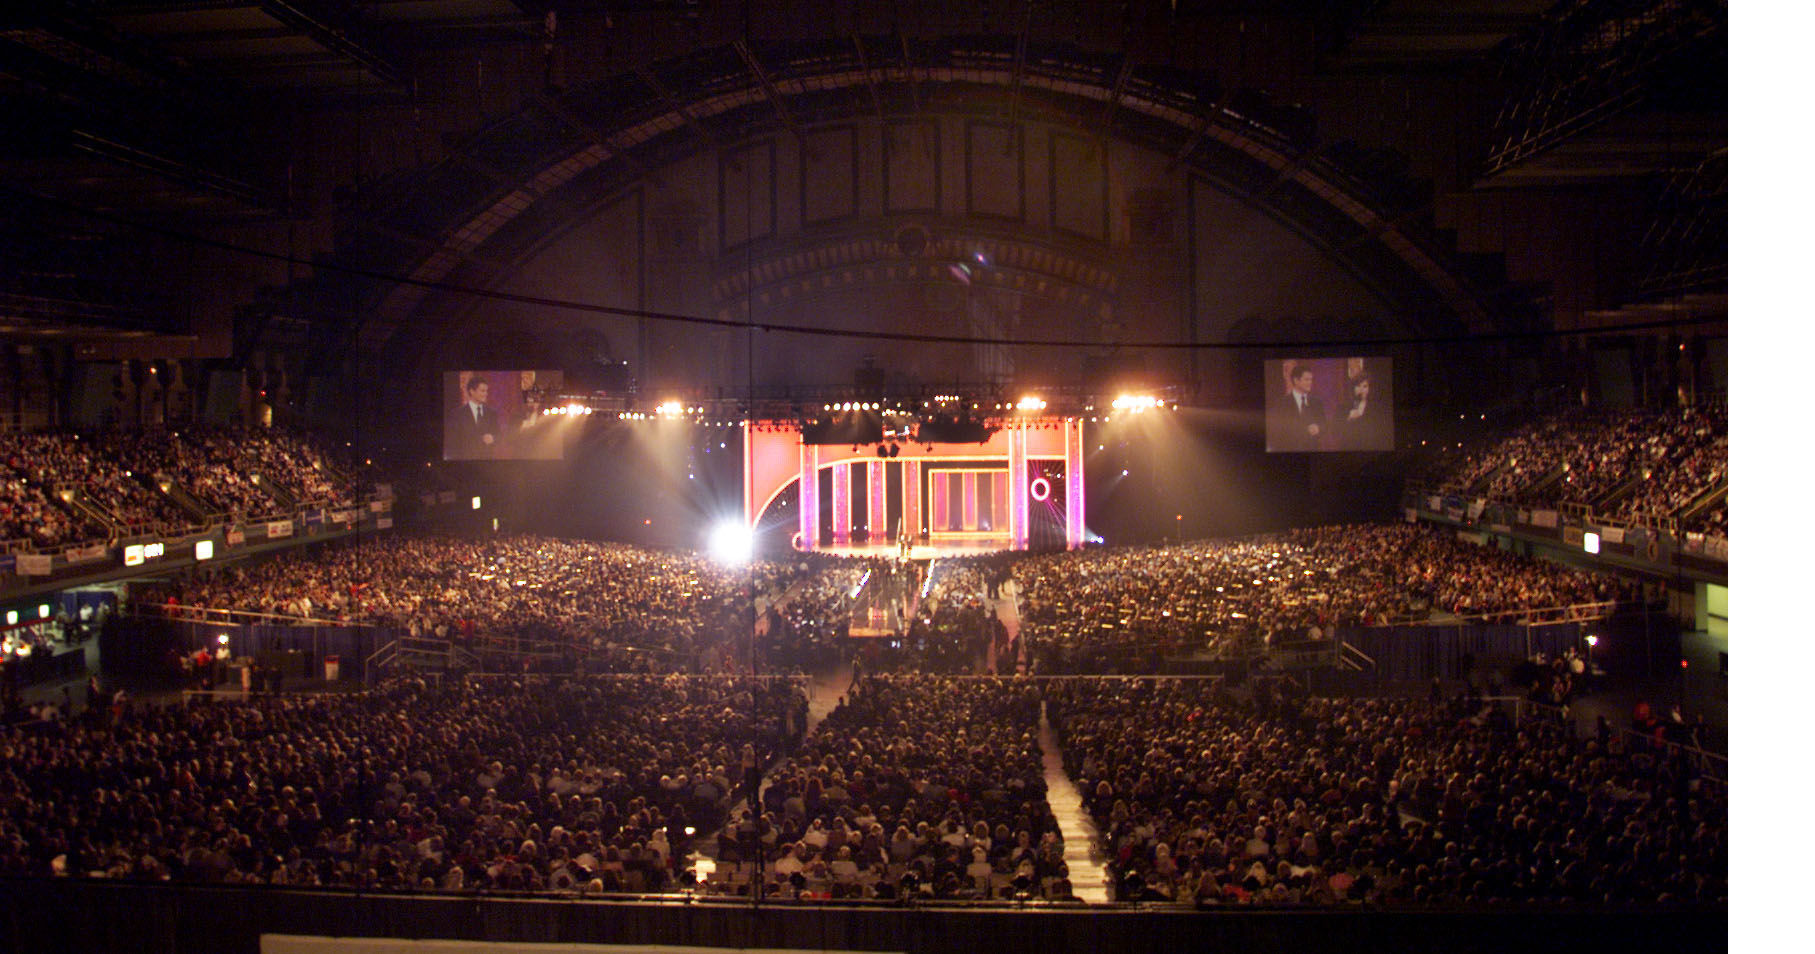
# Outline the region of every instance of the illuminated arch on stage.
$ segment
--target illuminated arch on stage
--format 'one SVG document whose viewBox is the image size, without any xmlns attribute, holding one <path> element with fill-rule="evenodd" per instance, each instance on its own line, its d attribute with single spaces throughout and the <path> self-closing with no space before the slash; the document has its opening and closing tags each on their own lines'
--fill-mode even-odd
<svg viewBox="0 0 1815 954">
<path fill-rule="evenodd" d="M 790 424 L 744 422 L 744 516 L 750 528 L 789 485 L 800 486 L 799 532 L 802 549 L 819 549 L 823 531 L 828 531 L 835 549 L 859 537 L 887 539 L 903 526 L 916 538 L 962 537 L 1006 550 L 1025 550 L 1031 545 L 1035 505 L 1053 507 L 1063 513 L 1063 543 L 1069 550 L 1083 546 L 1085 536 L 1083 421 L 1076 418 L 1040 418 L 1006 422 L 981 444 L 899 443 L 893 457 L 878 457 L 875 444 L 851 448 L 802 442 L 798 428 Z M 821 524 L 820 473 L 830 471 L 832 489 L 830 528 Z M 1054 466 L 1063 486 L 1063 502 L 1051 500 L 1053 478 L 1035 471 Z M 853 502 L 853 488 L 862 483 L 865 499 Z M 892 479 L 899 479 L 899 496 L 887 492 Z M 867 523 L 856 524 L 859 503 Z M 898 478 L 891 478 L 890 467 L 899 464 Z M 1044 486 L 1046 493 L 1036 496 L 1034 486 Z"/>
</svg>

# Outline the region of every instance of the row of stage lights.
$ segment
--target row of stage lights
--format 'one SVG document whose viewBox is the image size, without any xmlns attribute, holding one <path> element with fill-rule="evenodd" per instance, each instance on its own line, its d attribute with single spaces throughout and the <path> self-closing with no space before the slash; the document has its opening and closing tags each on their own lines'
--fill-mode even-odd
<svg viewBox="0 0 1815 954">
<path fill-rule="evenodd" d="M 1112 403 L 1112 408 L 1117 411 L 1126 411 L 1134 413 L 1138 413 L 1151 409 L 1163 408 L 1166 404 L 1161 400 L 1150 395 L 1124 395 L 1116 398 Z"/>
<path fill-rule="evenodd" d="M 674 420 L 686 415 L 700 415 L 705 413 L 704 406 L 692 407 L 686 406 L 677 401 L 669 401 L 658 405 L 653 412 L 620 412 L 617 417 L 621 420 Z"/>
<path fill-rule="evenodd" d="M 627 421 L 672 420 L 690 416 L 698 418 L 707 413 L 705 406 L 686 406 L 677 400 L 659 404 L 653 411 L 626 411 L 617 413 L 618 419 Z M 1169 407 L 1165 401 L 1151 395 L 1124 395 L 1113 399 L 1112 410 L 1121 413 L 1136 413 Z M 833 413 L 891 410 L 906 413 L 908 409 L 899 405 L 885 408 L 882 402 L 836 402 L 822 405 L 823 412 Z M 997 403 L 990 408 L 997 412 L 1039 413 L 1047 409 L 1048 401 L 1036 395 L 1028 395 L 1013 403 Z M 591 415 L 592 409 L 583 405 L 569 405 L 544 409 L 542 415 Z M 963 403 L 963 398 L 951 395 L 936 395 L 931 404 Z M 719 426 L 738 426 L 742 421 L 703 421 L 699 422 Z M 1087 419 L 1092 422 L 1108 421 L 1109 415 L 1100 418 L 1093 416 Z M 970 406 L 972 410 L 984 410 L 983 404 L 974 402 Z M 1084 410 L 1096 410 L 1092 404 Z M 1171 406 L 1175 411 L 1179 405 L 1175 403 Z"/>
<path fill-rule="evenodd" d="M 1112 402 L 1113 410 L 1139 412 L 1151 409 L 1160 409 L 1167 406 L 1164 400 L 1151 395 L 1121 395 Z M 1036 395 L 1028 395 L 1013 403 L 1000 403 L 993 405 L 993 410 L 1004 411 L 1038 412 L 1048 408 L 1048 401 Z M 884 409 L 882 404 L 873 402 L 841 402 L 823 405 L 823 411 L 830 412 L 869 411 Z M 937 395 L 933 400 L 934 404 L 962 403 L 962 398 L 950 395 Z M 972 409 L 981 410 L 981 403 L 972 403 Z"/>
</svg>

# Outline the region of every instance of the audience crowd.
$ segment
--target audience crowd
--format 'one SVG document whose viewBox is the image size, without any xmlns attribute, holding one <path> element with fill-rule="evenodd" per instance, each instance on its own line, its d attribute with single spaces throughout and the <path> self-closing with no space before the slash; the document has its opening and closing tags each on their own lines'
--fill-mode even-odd
<svg viewBox="0 0 1815 954">
<path fill-rule="evenodd" d="M 456 640 L 474 651 L 535 655 L 566 672 L 582 665 L 605 671 L 718 671 L 745 666 L 752 643 L 765 664 L 786 672 L 818 668 L 854 648 L 871 670 L 959 673 L 1010 672 L 1019 655 L 994 604 L 1011 573 L 1019 592 L 1022 637 L 1039 673 L 1158 671 L 1161 660 L 1178 655 L 1255 655 L 1281 643 L 1326 638 L 1335 627 L 1471 618 L 1513 622 L 1535 610 L 1625 598 L 1631 594 L 1612 579 L 1455 540 L 1454 536 L 1421 526 L 1389 524 L 1316 528 L 1261 538 L 1157 547 L 1099 549 L 1003 559 L 939 560 L 924 580 L 914 565 L 892 560 L 824 557 L 735 568 L 698 556 L 622 545 L 515 536 L 470 540 L 441 537 L 386 537 L 285 554 L 260 564 L 214 568 L 151 588 L 153 600 L 183 608 L 225 609 L 329 621 L 364 621 L 417 635 Z M 867 637 L 851 641 L 855 613 Z"/>
<path fill-rule="evenodd" d="M 1261 693 L 1243 702 L 1202 681 L 1132 680 L 1055 682 L 1046 695 L 1070 771 L 1101 833 L 1119 897 L 1213 905 L 1266 904 L 1490 905 L 1511 902 L 1618 904 L 1726 902 L 1726 789 L 1672 750 L 1610 736 L 1579 740 L 1551 723 L 1523 723 L 1486 704 L 1389 700 L 1288 699 Z"/>
<path fill-rule="evenodd" d="M 335 459 L 322 443 L 297 433 L 270 429 L 193 427 L 181 431 L 0 433 L 0 540 L 23 540 L 30 549 L 48 549 L 193 526 L 215 515 L 246 520 L 279 515 L 304 506 L 349 502 L 355 498 L 347 462 Z"/>
<path fill-rule="evenodd" d="M 15 463 L 0 461 L 0 540 L 12 541 L 25 549 L 52 549 L 98 537 L 104 530 L 83 519 L 42 487 L 30 481 Z"/>
<path fill-rule="evenodd" d="M 1039 734 L 1043 706 L 1066 768 L 1097 828 L 1112 898 L 1212 906 L 1490 906 L 1726 903 L 1726 789 L 1683 750 L 1641 734 L 1598 733 L 1578 740 L 1565 724 L 1523 720 L 1472 693 L 1449 699 L 1335 699 L 1278 694 L 1266 683 L 1231 692 L 1217 679 L 979 679 L 903 673 L 859 676 L 835 710 L 809 734 L 800 678 L 662 676 L 470 678 L 440 687 L 402 678 L 365 693 L 144 707 L 92 697 L 86 714 L 0 726 L 0 874 L 333 887 L 386 891 L 668 892 L 691 886 L 698 857 L 717 856 L 701 891 L 745 894 L 758 875 L 768 895 L 799 898 L 1074 899 L 1071 872 L 1048 797 Z"/>
<path fill-rule="evenodd" d="M 779 762 L 769 776 L 754 824 L 732 825 L 719 841 L 720 861 L 751 862 L 759 851 L 769 879 L 797 890 L 839 897 L 926 896 L 939 898 L 1066 897 L 1071 893 L 1060 834 L 1048 803 L 1039 741 L 1040 694 L 1032 682 L 901 673 L 859 676 L 838 708 L 820 723 L 801 749 Z"/>
<path fill-rule="evenodd" d="M 471 648 L 559 658 L 567 672 L 580 662 L 611 671 L 699 671 L 725 668 L 749 652 L 749 572 L 698 555 L 611 544 L 519 536 L 478 539 L 391 536 L 324 546 L 313 553 L 291 552 L 261 564 L 220 568 L 185 579 L 166 581 L 150 592 L 156 600 L 178 606 L 238 610 L 320 620 L 369 622 L 418 635 L 454 639 Z"/>
<path fill-rule="evenodd" d="M 440 891 L 662 891 L 673 886 L 692 832 L 717 828 L 733 799 L 732 782 L 751 751 L 777 751 L 795 746 L 805 717 L 805 694 L 794 680 L 668 676 L 467 681 L 436 689 L 408 679 L 363 694 L 265 698 L 243 703 L 94 707 L 79 722 L 45 721 L 0 727 L 0 872 L 14 874 Z"/>
<path fill-rule="evenodd" d="M 1110 548 L 1028 557 L 1013 566 L 1021 601 L 1021 631 L 1041 673 L 1153 672 L 1165 657 L 1195 653 L 1250 655 L 1283 642 L 1327 637 L 1332 628 L 1462 617 L 1515 620 L 1532 610 L 1618 599 L 1631 594 L 1610 578 L 1459 541 L 1452 534 L 1413 524 L 1382 524 L 1316 528 L 1257 538 L 1155 547 Z"/>
<path fill-rule="evenodd" d="M 1683 530 L 1726 535 L 1727 423 L 1725 406 L 1711 405 L 1661 411 L 1641 409 L 1607 410 L 1580 408 L 1536 420 L 1509 434 L 1438 456 L 1424 479 L 1442 493 L 1480 498 L 1528 507 L 1557 507 L 1565 503 L 1589 506 L 1595 513 L 1626 520 L 1676 519 Z"/>
<path fill-rule="evenodd" d="M 955 678 L 1006 646 L 990 610 L 1011 578 L 1038 671 L 1098 672 L 1142 665 L 1149 653 L 1322 635 L 1334 626 L 1462 615 L 1496 617 L 1623 595 L 1606 580 L 1484 548 L 1414 525 L 1324 527 L 1232 542 L 939 562 L 924 579 L 899 563 L 812 557 L 733 569 L 689 555 L 541 538 L 390 537 L 164 583 L 162 600 L 328 620 L 361 619 L 471 642 L 518 640 L 566 646 L 565 674 L 394 680 L 362 693 L 139 707 L 92 692 L 84 715 L 67 702 L 0 729 L 0 873 L 419 891 L 666 892 L 690 886 L 699 856 L 717 858 L 699 891 L 741 894 L 757 878 L 774 897 L 1070 900 L 1074 894 L 1043 766 L 1042 715 L 1097 827 L 1116 898 L 1216 906 L 1725 903 L 1726 790 L 1676 749 L 1643 735 L 1576 738 L 1565 724 L 1523 721 L 1476 694 L 1424 700 L 1342 700 L 1279 695 L 1264 679 L 1232 692 L 1218 680 Z M 907 609 L 906 655 L 860 655 L 847 694 L 810 733 L 803 679 L 685 674 L 744 667 L 752 592 L 766 605 L 757 631 L 841 650 L 839 631 L 872 598 Z M 1568 653 L 1515 671 L 1516 686 L 1542 702 L 1566 701 L 1582 669 Z M 607 677 L 572 674 L 576 659 L 640 673 Z"/>
</svg>

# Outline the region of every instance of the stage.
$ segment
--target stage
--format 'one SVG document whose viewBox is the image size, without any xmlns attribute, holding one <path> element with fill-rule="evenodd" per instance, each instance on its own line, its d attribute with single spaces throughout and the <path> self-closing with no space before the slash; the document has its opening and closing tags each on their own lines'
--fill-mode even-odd
<svg viewBox="0 0 1815 954">
<path fill-rule="evenodd" d="M 905 531 L 915 535 L 909 558 L 919 559 L 1034 549 L 1080 548 L 1085 540 L 1083 423 L 1079 418 L 1020 417 L 996 424 L 972 444 L 907 439 L 831 444 L 809 442 L 798 424 L 786 421 L 746 421 L 744 425 L 744 515 L 747 526 L 755 527 L 786 490 L 790 495 L 796 549 L 871 557 L 903 555 L 895 535 Z"/>
<path fill-rule="evenodd" d="M 942 533 L 916 539 L 906 551 L 897 543 L 872 543 L 850 540 L 816 547 L 814 552 L 837 556 L 864 558 L 885 558 L 927 561 L 944 558 L 989 555 L 1013 550 L 1010 540 L 1003 534 L 976 534 Z"/>
</svg>

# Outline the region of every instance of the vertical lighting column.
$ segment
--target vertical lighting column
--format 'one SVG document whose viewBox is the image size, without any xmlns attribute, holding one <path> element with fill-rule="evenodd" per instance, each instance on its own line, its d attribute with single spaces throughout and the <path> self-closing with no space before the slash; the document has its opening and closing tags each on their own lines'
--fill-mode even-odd
<svg viewBox="0 0 1815 954">
<path fill-rule="evenodd" d="M 1029 542 L 1029 506 L 1030 482 L 1028 474 L 1027 429 L 1023 423 L 1011 427 L 1009 431 L 1008 466 L 1008 513 L 1010 540 L 1010 548 L 1014 550 L 1027 550 Z"/>
<path fill-rule="evenodd" d="M 880 537 L 887 542 L 893 542 L 890 536 L 891 527 L 887 518 L 887 485 L 886 462 L 881 459 L 868 462 L 869 538 L 871 545 L 875 545 Z"/>
<path fill-rule="evenodd" d="M 1082 548 L 1085 539 L 1084 448 L 1083 422 L 1081 418 L 1066 418 L 1065 427 L 1066 540 L 1068 550 Z"/>
<path fill-rule="evenodd" d="M 746 529 L 754 530 L 758 519 L 755 484 L 756 476 L 755 472 L 753 426 L 751 421 L 747 419 L 741 422 L 743 461 L 743 509 Z"/>
<path fill-rule="evenodd" d="M 815 551 L 818 545 L 819 493 L 818 473 L 819 461 L 818 445 L 803 442 L 800 446 L 799 494 L 800 503 L 799 526 L 802 550 Z"/>
<path fill-rule="evenodd" d="M 903 461 L 902 482 L 902 531 L 912 537 L 917 537 L 921 527 L 922 500 L 921 491 L 921 463 L 917 458 Z"/>
<path fill-rule="evenodd" d="M 851 506 L 851 476 L 850 472 L 851 462 L 847 460 L 833 464 L 833 499 L 832 504 L 833 540 L 835 546 L 847 546 L 850 540 Z"/>
<path fill-rule="evenodd" d="M 965 471 L 962 480 L 962 529 L 968 533 L 975 533 L 979 528 L 979 518 L 977 477 L 978 473 L 974 471 Z"/>
<path fill-rule="evenodd" d="M 990 508 L 990 529 L 992 533 L 1000 533 L 1006 536 L 1008 482 L 1006 472 L 993 471 L 986 475 L 987 480 Z"/>
</svg>

